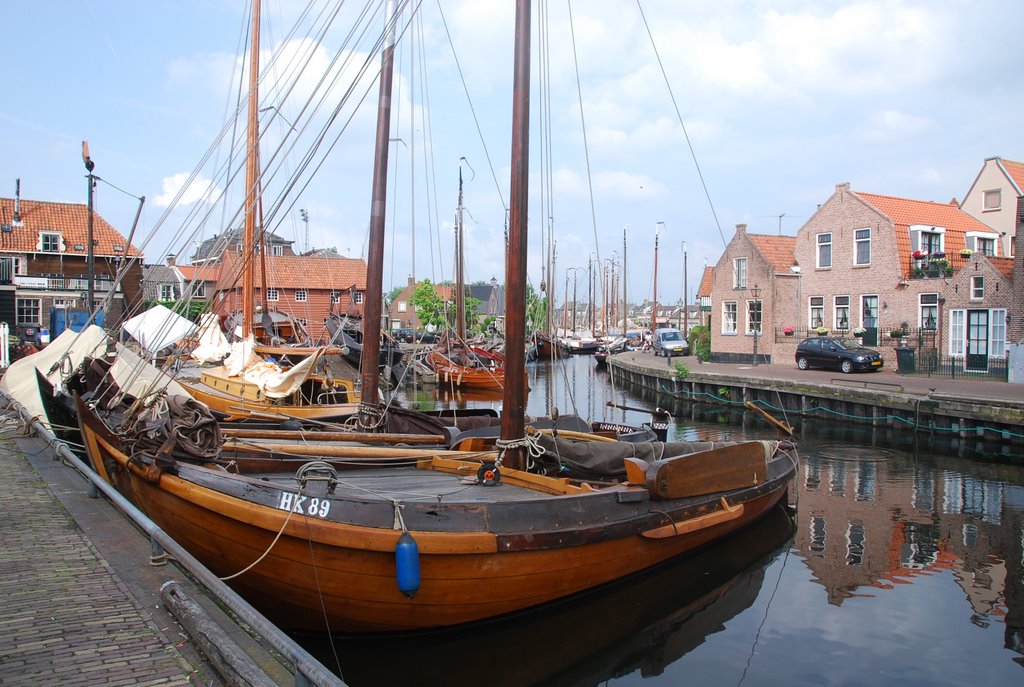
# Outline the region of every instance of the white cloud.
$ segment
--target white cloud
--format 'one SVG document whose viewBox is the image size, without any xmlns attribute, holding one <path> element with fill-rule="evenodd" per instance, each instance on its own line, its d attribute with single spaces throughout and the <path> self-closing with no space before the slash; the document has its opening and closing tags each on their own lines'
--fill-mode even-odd
<svg viewBox="0 0 1024 687">
<path fill-rule="evenodd" d="M 859 127 L 858 134 L 862 139 L 876 142 L 890 140 L 903 140 L 924 134 L 928 134 L 935 129 L 935 122 L 930 118 L 911 115 L 895 110 L 886 110 L 873 113 L 867 121 Z"/>
<path fill-rule="evenodd" d="M 183 206 L 199 202 L 210 204 L 215 203 L 221 195 L 221 191 L 213 182 L 199 174 L 189 183 L 190 174 L 183 172 L 164 178 L 162 182 L 162 193 L 154 199 L 154 204 L 158 207 L 168 207 L 173 204 Z M 175 203 L 180 192 L 181 198 Z M 188 183 L 187 188 L 182 189 Z"/>
</svg>

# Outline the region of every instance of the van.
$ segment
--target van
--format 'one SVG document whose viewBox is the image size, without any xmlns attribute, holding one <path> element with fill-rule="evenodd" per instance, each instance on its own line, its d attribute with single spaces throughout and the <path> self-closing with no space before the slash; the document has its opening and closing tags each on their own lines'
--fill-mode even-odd
<svg viewBox="0 0 1024 687">
<path fill-rule="evenodd" d="M 655 331 L 653 346 L 655 356 L 662 355 L 668 357 L 679 355 L 689 355 L 689 349 L 688 343 L 680 330 L 672 328 L 663 328 Z"/>
</svg>

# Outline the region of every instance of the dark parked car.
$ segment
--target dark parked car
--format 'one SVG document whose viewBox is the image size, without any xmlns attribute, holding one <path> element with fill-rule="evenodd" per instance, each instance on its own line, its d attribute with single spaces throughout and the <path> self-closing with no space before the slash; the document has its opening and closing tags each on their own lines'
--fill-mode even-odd
<svg viewBox="0 0 1024 687">
<path fill-rule="evenodd" d="M 850 373 L 856 370 L 879 370 L 884 364 L 878 351 L 863 346 L 860 341 L 854 338 L 811 337 L 804 340 L 796 347 L 795 359 L 798 367 L 803 370 L 813 367 L 824 367 L 838 369 L 845 373 Z"/>
<path fill-rule="evenodd" d="M 415 342 L 415 331 L 411 328 L 400 328 L 392 331 L 392 336 L 396 341 L 404 343 L 411 343 Z"/>
<path fill-rule="evenodd" d="M 416 340 L 421 343 L 437 343 L 439 340 L 439 336 L 435 333 L 430 332 L 426 331 L 421 331 L 416 334 Z"/>
</svg>

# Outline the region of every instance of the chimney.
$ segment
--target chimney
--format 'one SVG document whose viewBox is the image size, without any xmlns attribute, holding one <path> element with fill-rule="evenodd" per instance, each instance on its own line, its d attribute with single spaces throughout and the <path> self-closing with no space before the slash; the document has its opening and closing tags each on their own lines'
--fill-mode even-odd
<svg viewBox="0 0 1024 687">
<path fill-rule="evenodd" d="M 407 282 L 408 287 L 414 287 L 415 285 L 413 277 L 411 276 L 412 275 L 408 276 L 408 284 Z"/>
<path fill-rule="evenodd" d="M 168 254 L 166 257 L 166 267 L 174 267 L 176 262 L 176 256 L 172 254 Z"/>
<path fill-rule="evenodd" d="M 14 207 L 12 225 L 14 227 L 21 227 L 23 224 L 20 213 L 20 178 L 16 178 L 16 186 L 14 202 Z"/>
<path fill-rule="evenodd" d="M 746 224 L 736 224 L 736 234 L 737 236 L 746 234 L 746 230 L 747 226 Z"/>
</svg>

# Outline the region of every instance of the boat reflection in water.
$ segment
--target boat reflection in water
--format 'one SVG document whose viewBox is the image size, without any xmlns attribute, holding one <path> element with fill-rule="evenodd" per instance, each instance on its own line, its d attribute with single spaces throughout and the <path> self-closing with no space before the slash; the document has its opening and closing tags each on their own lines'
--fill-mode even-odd
<svg viewBox="0 0 1024 687">
<path fill-rule="evenodd" d="M 708 636 L 724 629 L 726 623 L 753 605 L 764 583 L 765 571 L 790 545 L 796 528 L 784 508 L 777 507 L 761 521 L 711 546 L 591 592 L 494 621 L 438 632 L 380 636 L 334 637 L 333 651 L 326 637 L 299 638 L 302 643 L 329 666 L 340 660 L 340 674 L 348 685 L 459 685 L 520 686 L 545 684 L 592 685 L 639 670 L 644 677 L 660 674 L 671 664 L 702 644 Z"/>
</svg>

